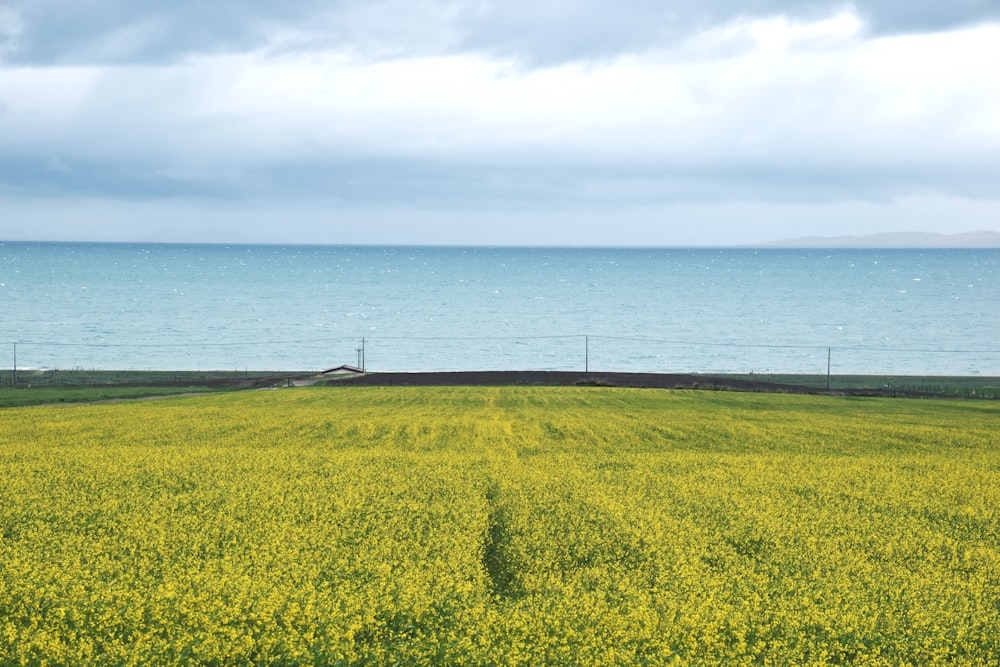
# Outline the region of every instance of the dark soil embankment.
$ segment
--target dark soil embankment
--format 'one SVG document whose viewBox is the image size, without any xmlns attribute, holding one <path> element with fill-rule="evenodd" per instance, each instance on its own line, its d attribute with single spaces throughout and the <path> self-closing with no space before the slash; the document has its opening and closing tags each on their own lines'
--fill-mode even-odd
<svg viewBox="0 0 1000 667">
<path fill-rule="evenodd" d="M 836 389 L 686 374 L 556 371 L 457 371 L 453 372 L 397 372 L 371 373 L 353 378 L 329 381 L 330 385 L 399 386 L 450 386 L 463 385 L 486 386 L 531 385 L 566 386 L 594 386 L 675 389 L 693 389 L 805 394 L 880 396 L 931 397 L 935 394 L 875 388 Z"/>
</svg>

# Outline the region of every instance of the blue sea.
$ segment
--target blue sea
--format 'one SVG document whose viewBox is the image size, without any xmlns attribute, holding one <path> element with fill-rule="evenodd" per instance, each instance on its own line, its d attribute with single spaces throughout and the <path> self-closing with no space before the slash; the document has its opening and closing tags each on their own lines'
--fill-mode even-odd
<svg viewBox="0 0 1000 667">
<path fill-rule="evenodd" d="M 1000 251 L 993 249 L 894 250 L 519 248 L 26 243 L 0 242 L 0 368 L 31 369 L 316 370 L 360 362 L 360 347 L 369 371 L 486 370 L 593 370 L 650 372 L 825 373 L 829 362 L 832 373 L 1000 375 Z"/>
</svg>

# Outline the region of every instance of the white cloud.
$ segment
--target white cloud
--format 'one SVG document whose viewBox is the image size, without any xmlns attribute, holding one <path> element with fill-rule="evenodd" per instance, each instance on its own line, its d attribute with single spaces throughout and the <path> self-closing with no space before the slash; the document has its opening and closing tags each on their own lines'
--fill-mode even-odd
<svg viewBox="0 0 1000 667">
<path fill-rule="evenodd" d="M 163 64 L 0 67 L 0 191 L 7 197 L 53 196 L 98 198 L 200 200 L 272 206 L 291 201 L 387 210 L 397 207 L 456 212 L 505 210 L 542 215 L 556 210 L 643 210 L 710 202 L 798 205 L 803 202 L 887 202 L 923 196 L 955 200 L 1000 198 L 1000 92 L 993 64 L 1000 61 L 1000 25 L 989 23 L 953 31 L 885 36 L 871 35 L 858 12 L 770 13 L 712 21 L 683 39 L 641 41 L 642 49 L 611 49 L 592 59 L 553 58 L 544 66 L 501 48 L 457 49 L 471 19 L 453 6 L 436 5 L 432 34 L 411 43 L 391 38 L 427 8 L 416 4 L 374 28 L 382 14 L 370 9 L 337 10 L 356 34 L 343 45 L 328 46 L 303 24 L 279 25 L 254 49 L 196 51 Z M 170 17 L 122 22 L 104 56 L 116 60 L 163 34 Z M 363 26 L 371 26 L 387 46 L 374 56 L 356 49 Z M 592 28 L 597 17 L 581 17 Z"/>
<path fill-rule="evenodd" d="M 941 32 L 1000 20 L 1000 6 L 990 1 L 943 2 L 928 0 L 853 0 L 756 0 L 750 3 L 740 0 L 620 0 L 614 4 L 597 0 L 568 0 L 540 3 L 529 0 L 370 0 L 304 0 L 282 3 L 268 2 L 177 0 L 167 4 L 153 0 L 94 0 L 84 3 L 67 3 L 61 0 L 7 0 L 5 15 L 18 26 L 18 41 L 9 56 L 24 64 L 165 64 L 196 55 L 246 53 L 266 47 L 305 53 L 332 48 L 374 59 L 473 53 L 532 66 L 607 59 L 671 47 L 691 35 L 739 21 L 758 22 L 766 40 L 798 39 L 803 31 L 842 33 L 846 8 L 873 35 Z"/>
<path fill-rule="evenodd" d="M 982 139 L 995 140 L 1000 107 L 1000 88 L 982 85 L 992 77 L 990 62 L 1000 62 L 1000 28 L 986 27 L 941 35 L 886 38 L 797 53 L 766 47 L 724 60 L 675 61 L 667 54 L 617 59 L 606 63 L 520 70 L 507 63 L 466 55 L 367 62 L 336 54 L 266 58 L 251 55 L 201 58 L 177 67 L 112 70 L 91 83 L 92 98 L 82 116 L 95 126 L 108 118 L 120 132 L 131 126 L 150 133 L 148 148 L 168 152 L 181 148 L 207 161 L 292 159 L 328 155 L 534 164 L 540 161 L 651 166 L 755 161 L 842 163 L 904 159 L 926 163 L 976 154 L 987 160 L 993 148 Z M 78 85 L 68 87 L 68 110 L 79 106 Z M 157 145 L 157 132 L 164 132 L 164 145 Z"/>
<path fill-rule="evenodd" d="M 11 8 L 5 7 L 0 7 L 0 58 L 14 50 L 17 40 L 23 31 L 24 27 L 23 23 L 19 16 Z"/>
<path fill-rule="evenodd" d="M 712 59 L 722 56 L 734 57 L 754 50 L 774 52 L 820 50 L 833 50 L 849 46 L 863 36 L 865 25 L 854 9 L 849 7 L 832 13 L 825 18 L 806 20 L 780 14 L 761 17 L 742 17 L 701 30 L 689 35 L 671 48 L 692 57 Z"/>
</svg>

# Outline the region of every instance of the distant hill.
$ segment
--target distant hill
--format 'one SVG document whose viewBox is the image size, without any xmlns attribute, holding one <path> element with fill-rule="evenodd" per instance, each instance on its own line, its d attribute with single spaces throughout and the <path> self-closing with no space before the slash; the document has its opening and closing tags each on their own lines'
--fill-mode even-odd
<svg viewBox="0 0 1000 667">
<path fill-rule="evenodd" d="M 804 248 L 1000 248 L 1000 232 L 981 230 L 949 235 L 945 234 L 913 232 L 903 233 L 886 233 L 862 236 L 818 237 L 805 237 L 762 244 L 767 247 Z"/>
</svg>

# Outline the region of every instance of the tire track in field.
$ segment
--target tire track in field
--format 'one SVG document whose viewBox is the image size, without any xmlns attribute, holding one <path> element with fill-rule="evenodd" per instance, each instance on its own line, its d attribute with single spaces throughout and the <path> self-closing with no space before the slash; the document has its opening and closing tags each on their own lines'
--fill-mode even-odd
<svg viewBox="0 0 1000 667">
<path fill-rule="evenodd" d="M 482 553 L 483 567 L 488 576 L 491 593 L 500 598 L 513 599 L 524 596 L 517 586 L 517 568 L 510 552 L 510 520 L 508 511 L 503 505 L 498 484 L 491 479 L 485 493 L 487 505 L 487 528 Z"/>
</svg>

